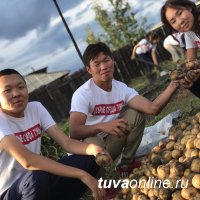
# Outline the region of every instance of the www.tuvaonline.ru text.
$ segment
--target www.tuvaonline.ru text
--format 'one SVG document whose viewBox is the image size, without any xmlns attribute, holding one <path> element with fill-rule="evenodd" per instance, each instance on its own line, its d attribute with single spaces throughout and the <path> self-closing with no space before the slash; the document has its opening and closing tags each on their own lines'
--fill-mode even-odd
<svg viewBox="0 0 200 200">
<path fill-rule="evenodd" d="M 149 177 L 149 179 L 147 180 L 140 180 L 138 181 L 134 179 L 130 180 L 129 179 L 119 180 L 103 180 L 102 176 L 98 181 L 98 187 L 101 188 L 120 188 L 118 187 L 125 188 L 134 188 L 138 187 L 147 188 L 172 188 L 171 183 L 169 179 L 164 180 L 156 179 L 153 177 Z M 180 180 L 176 180 L 176 182 L 174 186 L 174 188 L 187 188 L 188 186 L 188 180 L 184 181 L 184 183 L 182 179 L 178 179 Z"/>
</svg>

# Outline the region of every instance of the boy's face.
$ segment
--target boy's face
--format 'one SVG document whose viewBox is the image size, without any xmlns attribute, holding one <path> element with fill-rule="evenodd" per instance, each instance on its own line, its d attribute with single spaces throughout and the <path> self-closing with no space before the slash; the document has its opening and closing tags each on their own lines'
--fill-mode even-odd
<svg viewBox="0 0 200 200">
<path fill-rule="evenodd" d="M 25 108 L 28 102 L 28 92 L 27 87 L 24 81 L 20 75 L 16 74 L 11 74 L 9 75 L 5 75 L 0 77 L 0 107 L 3 112 L 11 116 L 16 117 L 23 117 Z"/>
<path fill-rule="evenodd" d="M 104 54 L 105 53 L 100 53 L 97 57 L 90 61 L 90 66 L 88 67 L 87 68 L 88 71 L 92 76 L 96 83 L 106 82 L 112 80 L 114 71 L 114 61 L 111 57 Z"/>
</svg>

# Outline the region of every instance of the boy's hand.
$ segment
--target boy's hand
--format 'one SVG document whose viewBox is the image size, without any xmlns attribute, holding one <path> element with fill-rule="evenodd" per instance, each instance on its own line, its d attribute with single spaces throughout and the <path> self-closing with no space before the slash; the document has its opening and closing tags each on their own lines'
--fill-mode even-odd
<svg viewBox="0 0 200 200">
<path fill-rule="evenodd" d="M 93 177 L 87 173 L 86 173 L 82 176 L 81 180 L 84 184 L 88 186 L 92 192 L 94 199 L 95 200 L 105 200 L 105 190 L 103 188 L 99 188 L 98 185 L 98 181 Z"/>
<path fill-rule="evenodd" d="M 101 147 L 97 145 L 93 144 L 89 144 L 86 150 L 87 155 L 94 155 L 96 158 L 97 154 L 104 154 L 108 155 L 109 158 L 111 158 L 111 157 L 107 151 Z"/>
<path fill-rule="evenodd" d="M 120 137 L 128 133 L 129 133 L 130 129 L 130 128 L 127 121 L 125 119 L 121 118 L 119 119 L 117 119 L 110 122 L 106 122 L 99 124 L 99 127 L 101 131 L 109 134 L 115 135 L 119 137 Z"/>
<path fill-rule="evenodd" d="M 111 164 L 112 160 L 112 159 L 108 153 L 104 151 L 105 152 L 98 153 L 96 156 L 96 163 L 101 167 L 107 167 Z"/>
</svg>

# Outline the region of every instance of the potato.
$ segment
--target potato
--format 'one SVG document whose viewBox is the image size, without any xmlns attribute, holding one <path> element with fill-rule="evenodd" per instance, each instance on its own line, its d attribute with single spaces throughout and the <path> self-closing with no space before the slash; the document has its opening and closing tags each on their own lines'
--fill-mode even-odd
<svg viewBox="0 0 200 200">
<path fill-rule="evenodd" d="M 171 70 L 170 76 L 171 80 L 177 80 L 182 78 L 186 75 L 183 71 L 183 69 L 177 69 L 172 71 Z"/>
<path fill-rule="evenodd" d="M 150 157 L 150 160 L 156 157 L 159 158 L 160 156 L 156 153 L 151 153 L 149 157 Z"/>
<path fill-rule="evenodd" d="M 185 162 L 186 157 L 184 155 L 180 157 L 179 157 L 178 161 L 181 163 Z"/>
<path fill-rule="evenodd" d="M 97 164 L 102 167 L 107 167 L 111 162 L 111 161 L 110 157 L 106 154 L 102 152 L 103 153 L 99 153 L 96 155 L 96 159 L 95 159 Z"/>
<path fill-rule="evenodd" d="M 185 188 L 191 187 L 192 185 L 192 179 L 194 175 L 195 174 L 190 174 L 187 178 L 183 176 L 181 182 L 181 186 Z"/>
<path fill-rule="evenodd" d="M 178 186 L 177 184 L 177 180 L 180 180 L 181 178 L 177 176 L 173 176 L 175 177 L 170 177 L 168 178 L 170 185 L 169 183 L 169 187 L 171 190 L 172 191 L 177 189 L 177 187 L 180 187 L 180 181 Z"/>
<path fill-rule="evenodd" d="M 158 176 L 157 169 L 157 168 L 150 167 L 151 172 L 153 175 L 153 176 L 157 177 Z"/>
<path fill-rule="evenodd" d="M 169 150 L 173 150 L 174 148 L 174 146 L 175 142 L 173 141 L 171 141 L 166 144 L 166 149 Z"/>
<path fill-rule="evenodd" d="M 195 148 L 200 149 L 200 138 L 196 138 L 194 141 L 194 144 Z"/>
<path fill-rule="evenodd" d="M 154 189 L 152 188 L 153 189 L 149 189 L 148 194 L 149 199 L 150 198 L 155 196 L 154 193 Z"/>
<path fill-rule="evenodd" d="M 195 117 L 200 118 L 200 112 L 199 112 L 197 113 L 196 113 Z"/>
<path fill-rule="evenodd" d="M 197 174 L 193 176 L 192 180 L 192 184 L 195 188 L 200 189 L 200 174 Z"/>
<path fill-rule="evenodd" d="M 179 190 L 177 191 L 172 194 L 172 200 L 184 200 L 184 199 L 181 195 L 181 191 Z"/>
<path fill-rule="evenodd" d="M 152 190 L 154 190 L 154 194 L 157 198 L 159 195 L 159 188 L 156 187 Z"/>
<path fill-rule="evenodd" d="M 191 171 L 198 173 L 200 173 L 200 158 L 196 158 L 198 159 L 194 159 L 191 164 Z"/>
<path fill-rule="evenodd" d="M 153 154 L 154 153 L 158 153 L 161 149 L 161 147 L 157 145 L 158 146 L 154 146 L 152 149 Z"/>
<path fill-rule="evenodd" d="M 186 149 L 193 149 L 194 147 L 194 139 L 192 138 L 188 140 L 186 144 Z"/>
<path fill-rule="evenodd" d="M 157 197 L 153 196 L 148 199 L 152 200 L 157 200 Z"/>
<path fill-rule="evenodd" d="M 193 160 L 192 158 L 186 158 L 183 163 L 185 167 L 186 168 L 190 168 L 191 164 Z"/>
<path fill-rule="evenodd" d="M 159 145 L 162 150 L 166 145 L 166 142 L 165 141 L 161 141 L 158 143 L 158 147 Z"/>
<path fill-rule="evenodd" d="M 159 198 L 165 200 L 171 200 L 171 193 L 169 189 L 160 188 L 159 193 Z"/>
<path fill-rule="evenodd" d="M 143 194 L 148 195 L 149 188 L 145 187 L 143 188 L 140 189 L 140 190 Z"/>
<path fill-rule="evenodd" d="M 186 149 L 185 153 L 184 154 L 186 158 L 191 158 L 191 155 L 192 149 Z"/>
<path fill-rule="evenodd" d="M 191 124 L 198 124 L 199 122 L 199 118 L 195 116 L 193 117 L 191 122 L 193 123 Z"/>
<path fill-rule="evenodd" d="M 172 151 L 163 151 L 161 156 L 161 160 L 163 164 L 167 163 L 172 159 L 171 152 Z"/>
<path fill-rule="evenodd" d="M 138 187 L 141 188 L 145 188 L 146 186 L 147 181 L 147 177 L 146 176 L 142 176 L 139 180 L 138 183 L 139 183 Z"/>
<path fill-rule="evenodd" d="M 141 194 L 140 193 L 136 193 L 136 194 L 132 196 L 132 200 L 138 200 L 138 198 Z"/>
<path fill-rule="evenodd" d="M 173 150 L 171 154 L 173 158 L 177 159 L 181 156 L 182 152 L 179 150 L 175 150 L 177 149 Z"/>
<path fill-rule="evenodd" d="M 181 142 L 176 142 L 174 145 L 174 149 L 177 150 L 183 151 L 185 147 L 186 146 L 180 143 Z"/>
<path fill-rule="evenodd" d="M 165 165 L 160 165 L 160 167 L 159 165 L 157 169 L 158 177 L 163 180 L 164 179 L 168 178 L 170 173 L 170 169 L 169 166 Z"/>
<path fill-rule="evenodd" d="M 192 172 L 191 170 L 187 168 L 188 169 L 185 169 L 184 173 L 184 177 L 187 177 L 185 178 L 189 177 Z"/>
<path fill-rule="evenodd" d="M 140 191 L 138 187 L 131 187 L 131 189 L 130 190 L 132 195 L 134 195 Z"/>
<path fill-rule="evenodd" d="M 169 135 L 169 140 L 174 141 L 176 141 L 178 139 L 178 135 L 172 134 Z"/>
<path fill-rule="evenodd" d="M 191 70 L 187 72 L 186 75 L 187 78 L 192 81 L 192 80 L 196 80 L 194 79 L 199 78 L 197 76 L 199 75 L 193 70 Z"/>
<path fill-rule="evenodd" d="M 197 135 L 199 132 L 200 131 L 199 128 L 194 128 L 190 131 L 191 133 L 192 134 Z M 195 125 L 196 125 L 196 124 L 195 123 Z"/>
<path fill-rule="evenodd" d="M 170 160 L 168 164 L 169 164 L 170 168 L 176 161 L 177 163 L 176 159 L 171 159 L 173 160 Z"/>
<path fill-rule="evenodd" d="M 187 136 L 185 135 L 190 135 L 191 133 L 192 132 L 188 130 L 184 130 L 182 133 L 182 135 Z"/>
<path fill-rule="evenodd" d="M 181 144 L 186 145 L 186 144 L 188 140 L 193 138 L 194 140 L 196 138 L 195 135 L 188 135 L 184 136 L 181 140 Z"/>
<path fill-rule="evenodd" d="M 181 130 L 185 130 L 189 124 L 188 122 L 181 122 L 180 125 Z"/>
<path fill-rule="evenodd" d="M 187 188 L 183 188 L 181 191 L 181 196 L 186 199 L 190 200 L 191 198 L 196 196 L 197 190 L 197 189 L 193 187 L 189 187 Z"/>
<path fill-rule="evenodd" d="M 137 199 L 138 200 L 149 200 L 147 199 L 149 198 L 144 195 L 139 195 Z"/>
<path fill-rule="evenodd" d="M 185 63 L 185 66 L 189 71 L 194 70 L 199 68 L 199 64 L 197 59 L 193 60 L 192 60 Z"/>
<path fill-rule="evenodd" d="M 200 124 L 195 124 L 194 123 L 193 128 L 198 129 L 200 129 Z"/>
<path fill-rule="evenodd" d="M 191 158 L 198 158 L 199 156 L 199 150 L 197 149 L 193 149 L 191 152 Z"/>
<path fill-rule="evenodd" d="M 144 171 L 144 175 L 148 177 L 151 177 L 152 175 L 152 173 L 150 169 L 148 168 L 147 167 Z"/>
<path fill-rule="evenodd" d="M 153 157 L 155 158 L 151 159 L 150 164 L 151 162 L 152 167 L 156 168 L 160 165 L 162 164 L 162 163 L 159 157 Z"/>
<path fill-rule="evenodd" d="M 126 195 L 130 192 L 130 188 L 129 187 L 127 188 L 121 188 L 121 192 L 124 196 L 124 193 Z"/>
<path fill-rule="evenodd" d="M 181 163 L 177 162 L 176 162 L 173 164 L 172 165 L 170 168 L 170 177 L 177 176 L 182 176 L 184 174 L 184 170 L 185 170 L 183 165 Z"/>
<path fill-rule="evenodd" d="M 142 174 L 134 174 L 132 172 L 129 176 L 129 179 L 133 180 L 134 178 L 134 180 L 139 181 L 140 177 L 141 179 Z"/>
</svg>

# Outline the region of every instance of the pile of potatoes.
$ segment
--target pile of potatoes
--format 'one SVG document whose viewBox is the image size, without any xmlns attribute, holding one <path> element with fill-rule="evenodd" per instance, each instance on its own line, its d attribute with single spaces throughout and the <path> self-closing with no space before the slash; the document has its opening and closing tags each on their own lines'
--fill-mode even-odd
<svg viewBox="0 0 200 200">
<path fill-rule="evenodd" d="M 144 184 L 138 184 L 134 187 L 125 188 L 121 188 L 119 193 L 115 200 L 124 199 L 129 200 L 186 200 L 184 199 L 193 200 L 200 200 L 200 111 L 194 116 L 190 117 L 184 121 L 180 121 L 177 125 L 171 127 L 169 131 L 169 141 L 160 141 L 157 146 L 153 147 L 150 155 L 146 158 L 142 160 L 142 164 L 140 168 L 135 168 L 129 177 L 129 181 L 133 180 L 137 180 L 137 184 L 144 179 L 146 182 L 146 188 Z M 156 184 L 152 187 L 147 187 L 152 185 L 148 184 L 148 182 L 153 180 L 157 180 L 164 181 L 169 180 L 169 187 L 160 187 Z"/>
<path fill-rule="evenodd" d="M 177 69 L 173 70 L 170 74 L 171 81 L 172 80 L 181 80 L 180 83 L 181 81 L 184 85 L 184 77 L 187 77 L 187 79 L 192 81 L 197 79 L 199 76 L 197 72 L 196 74 L 196 70 L 199 69 L 200 69 L 200 65 L 197 59 L 192 61 L 187 62 L 182 65 L 177 67 Z"/>
</svg>

